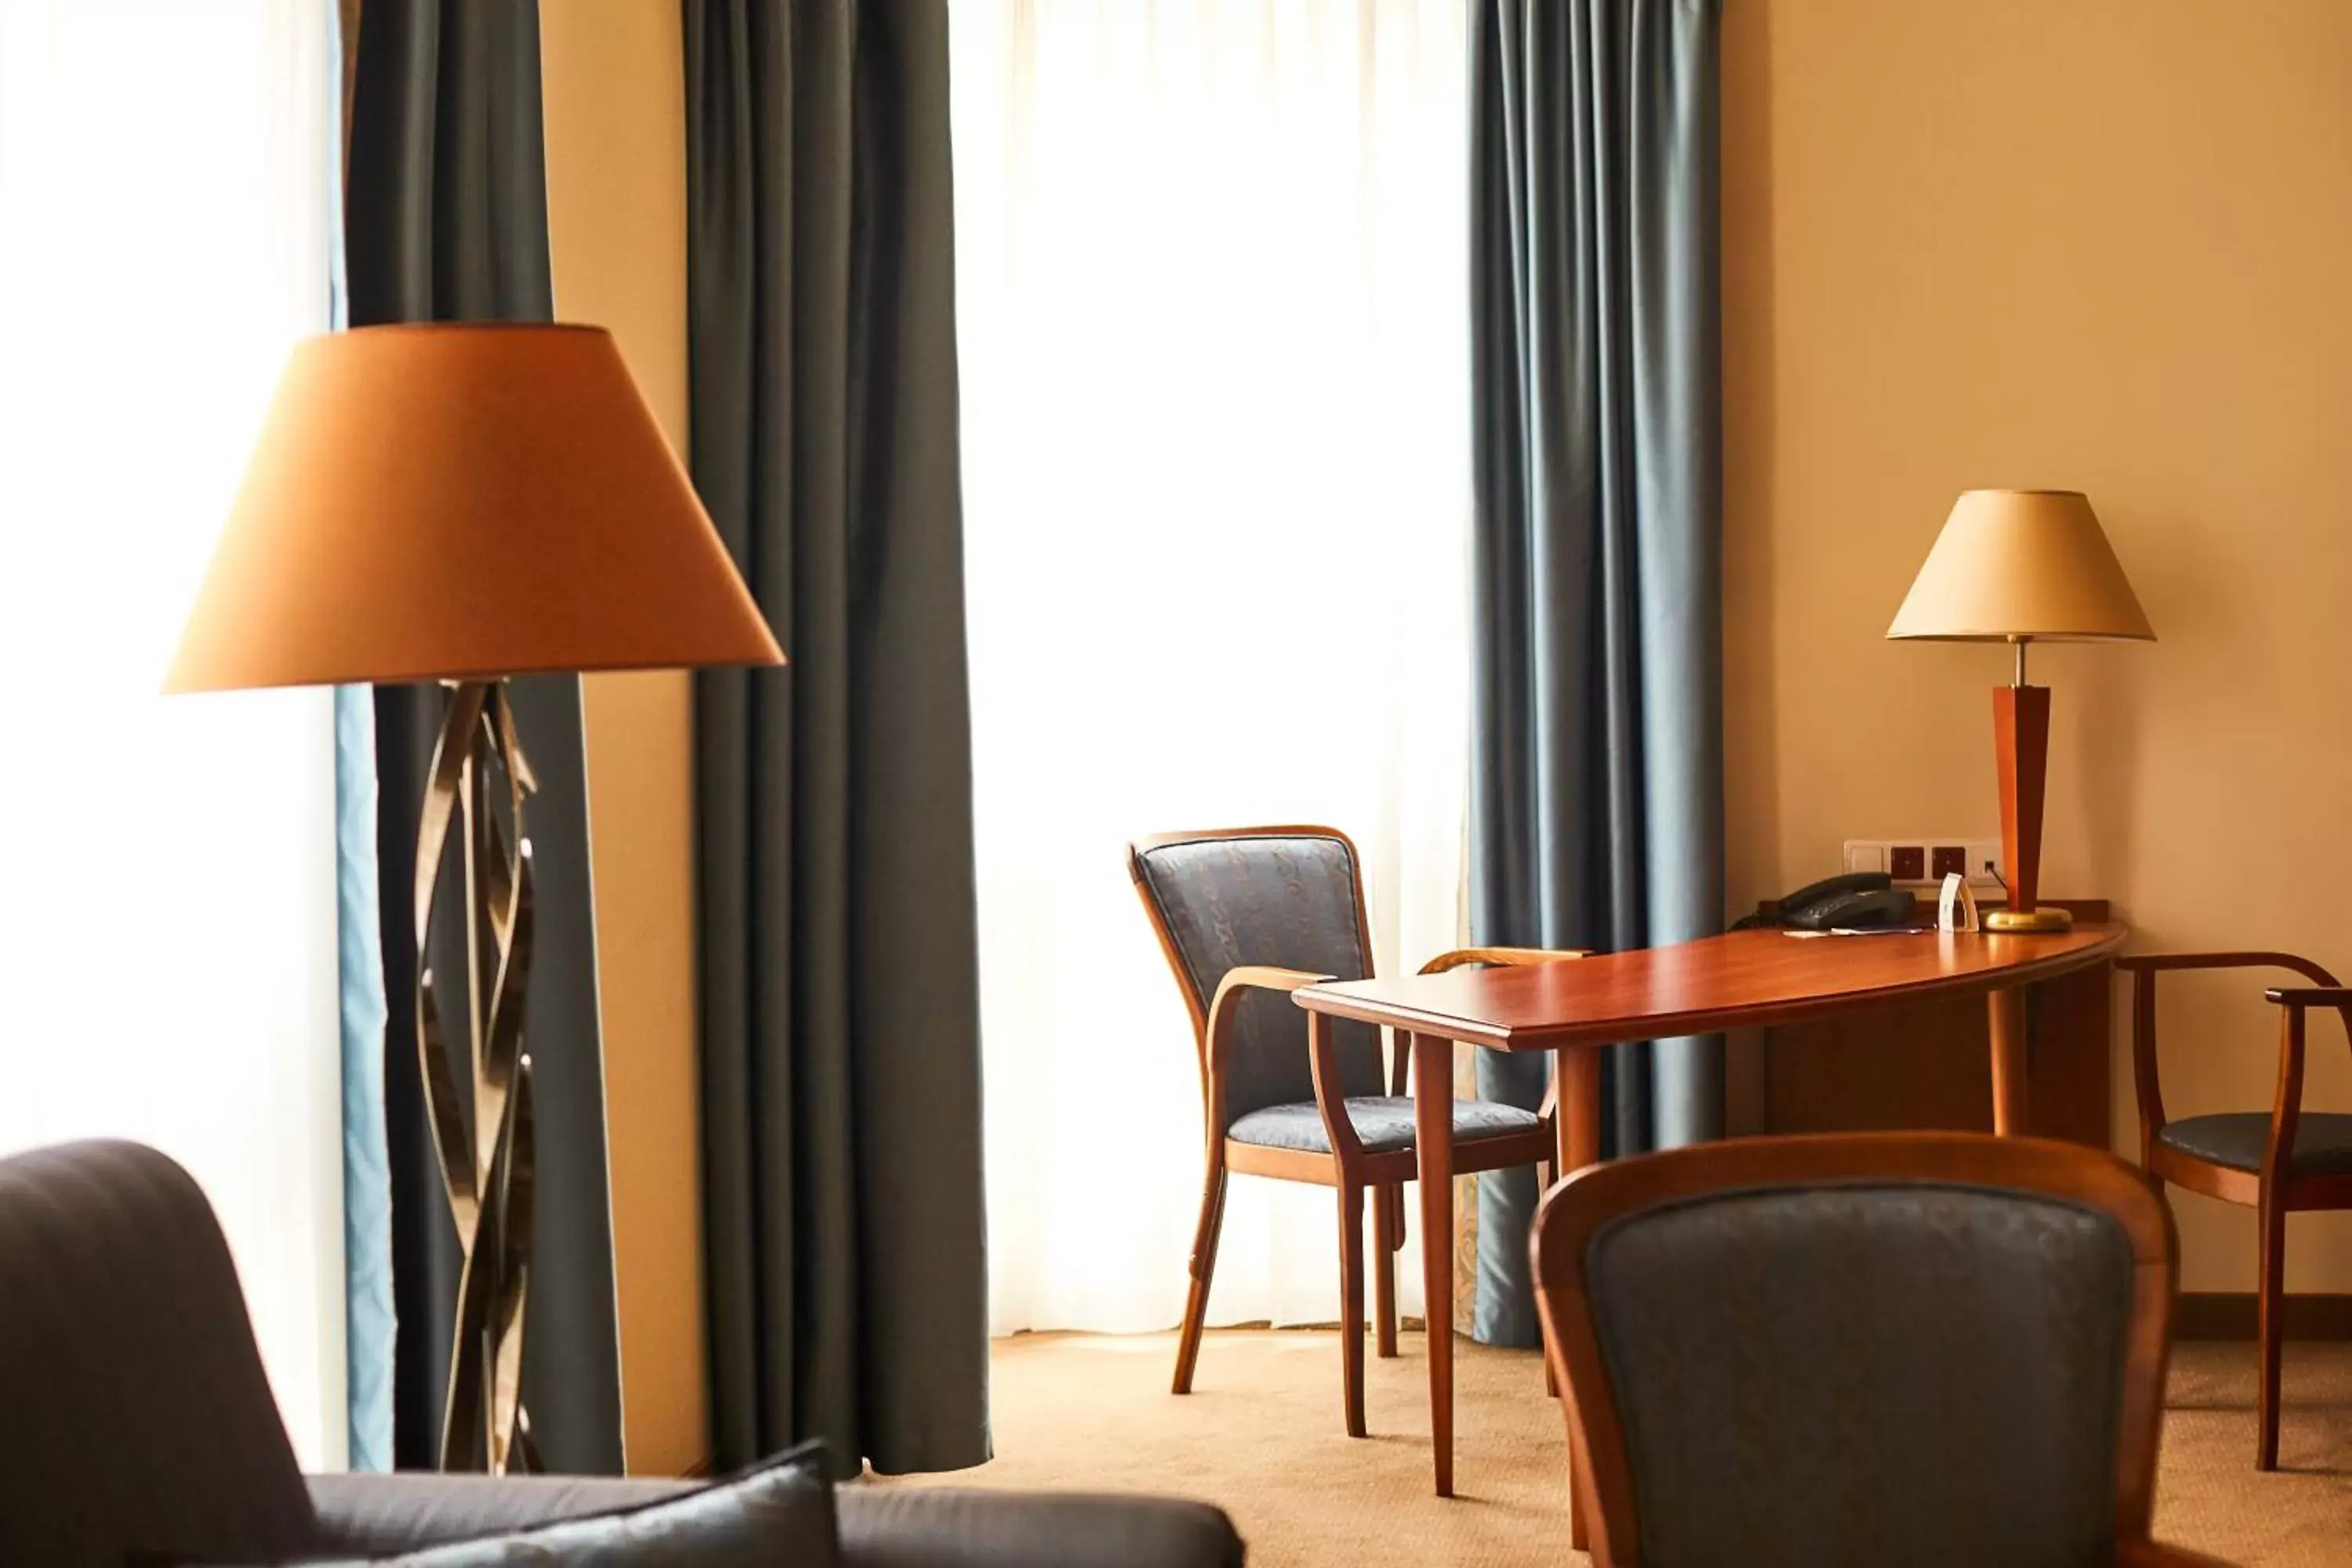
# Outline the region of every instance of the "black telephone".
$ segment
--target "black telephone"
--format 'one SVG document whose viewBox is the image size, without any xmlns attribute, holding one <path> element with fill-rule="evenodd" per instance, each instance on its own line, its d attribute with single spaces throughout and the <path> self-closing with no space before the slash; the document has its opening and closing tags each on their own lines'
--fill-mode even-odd
<svg viewBox="0 0 2352 1568">
<path fill-rule="evenodd" d="M 1908 927 L 1914 924 L 1918 901 L 1910 890 L 1895 889 L 1886 872 L 1854 872 L 1830 878 L 1796 890 L 1778 901 L 1778 919 L 1783 926 L 1802 930 L 1818 931 Z"/>
</svg>

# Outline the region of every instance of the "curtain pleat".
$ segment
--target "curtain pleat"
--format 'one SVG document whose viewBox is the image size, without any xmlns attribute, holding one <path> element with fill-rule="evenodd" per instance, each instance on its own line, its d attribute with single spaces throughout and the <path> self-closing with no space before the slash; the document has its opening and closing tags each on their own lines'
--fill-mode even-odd
<svg viewBox="0 0 2352 1568">
<path fill-rule="evenodd" d="M 990 1457 L 969 722 L 963 619 L 945 5 L 938 0 L 686 0 L 692 471 L 705 501 L 792 661 L 788 668 L 697 676 L 704 1137 L 714 1458 L 724 1468 L 821 1436 L 843 1469 L 933 1470 L 976 1465 Z"/>
<path fill-rule="evenodd" d="M 1690 939 L 1719 930 L 1723 911 L 1717 58 L 1720 0 L 1480 0 L 1473 40 L 1474 739 L 1470 845 L 1472 941 L 1618 950 Z M 1613 1155 L 1719 1136 L 1722 1116 L 1721 1041 L 1705 1037 L 1622 1047 L 1603 1056 L 1604 1152 Z M 1537 1343 L 1525 1243 L 1536 1200 L 1531 1174 L 1518 1171 L 1481 1179 L 1476 1334 L 1491 1343 Z M 1532 1108 L 1541 1100 L 1548 1059 L 1481 1052 L 1479 1092 Z"/>
<path fill-rule="evenodd" d="M 351 323 L 551 319 L 536 0 L 367 0 L 362 8 L 352 83 L 345 236 Z M 617 1473 L 622 1467 L 619 1379 L 579 682 L 576 677 L 533 677 L 510 682 L 521 738 L 541 785 L 528 806 L 539 924 L 527 1011 L 536 1114 L 537 1216 L 523 1368 L 525 1400 L 543 1461 L 560 1473 Z M 375 690 L 381 919 L 387 1009 L 384 1096 L 393 1197 L 393 1268 L 400 1332 L 394 1363 L 394 1448 L 399 1468 L 430 1468 L 436 1459 L 461 1256 L 430 1137 L 415 1048 L 413 875 L 418 814 L 443 700 L 436 688 L 382 687 Z M 446 898 L 430 942 L 440 973 L 465 973 L 463 898 Z M 471 1081 L 461 1009 L 448 1027 L 459 1082 Z M 444 881 L 462 887 L 455 834 Z"/>
</svg>

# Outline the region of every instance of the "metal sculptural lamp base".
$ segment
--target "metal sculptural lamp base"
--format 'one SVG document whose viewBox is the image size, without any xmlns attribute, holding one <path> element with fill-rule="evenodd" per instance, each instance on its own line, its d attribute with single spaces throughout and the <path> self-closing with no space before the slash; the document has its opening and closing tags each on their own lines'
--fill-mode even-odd
<svg viewBox="0 0 2352 1568">
<path fill-rule="evenodd" d="M 523 824 L 525 800 L 537 784 L 522 752 L 505 681 L 449 683 L 419 825 L 415 890 L 417 1049 L 436 1153 L 463 1255 L 438 1460 L 443 1471 L 520 1472 L 541 1469 L 521 1395 L 521 1364 L 533 1227 L 535 1168 L 530 1061 L 521 1049 L 534 927 L 531 854 Z M 453 826 L 460 832 L 467 897 L 463 997 L 446 998 L 430 964 L 432 922 L 444 854 Z M 465 1008 L 469 1084 L 463 1099 L 443 1023 L 445 1005 Z"/>
</svg>

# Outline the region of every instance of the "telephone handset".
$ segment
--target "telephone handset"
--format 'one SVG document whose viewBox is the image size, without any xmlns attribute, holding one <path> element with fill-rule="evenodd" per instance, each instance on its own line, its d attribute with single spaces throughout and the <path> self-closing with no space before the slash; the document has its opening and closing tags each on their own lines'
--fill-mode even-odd
<svg viewBox="0 0 2352 1568">
<path fill-rule="evenodd" d="M 1885 872 L 1854 872 L 1829 878 L 1799 889 L 1778 901 L 1778 919 L 1782 925 L 1801 930 L 1820 931 L 1903 927 L 1914 924 L 1918 901 L 1910 890 L 1893 888 L 1891 876 Z"/>
</svg>

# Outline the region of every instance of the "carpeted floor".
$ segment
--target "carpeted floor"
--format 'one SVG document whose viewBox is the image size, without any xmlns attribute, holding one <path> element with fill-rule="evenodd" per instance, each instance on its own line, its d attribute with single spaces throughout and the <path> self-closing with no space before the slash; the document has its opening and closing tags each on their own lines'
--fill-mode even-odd
<svg viewBox="0 0 2352 1568">
<path fill-rule="evenodd" d="M 1581 1564 L 1565 1547 L 1563 1431 L 1534 1353 L 1489 1350 L 1461 1340 L 1457 1355 L 1457 1500 L 1431 1496 L 1422 1336 L 1405 1334 L 1402 1359 L 1369 1362 L 1370 1440 L 1349 1441 L 1339 1430 L 1338 1351 L 1330 1331 L 1230 1331 L 1208 1337 L 1192 1397 L 1168 1394 L 1173 1336 L 1024 1335 L 997 1342 L 994 1360 L 995 1461 L 977 1470 L 928 1479 L 937 1484 L 1150 1491 L 1206 1498 L 1228 1509 L 1248 1542 L 1255 1568 L 1300 1566 Z M 2289 1347 L 2280 1473 L 2253 1471 L 2253 1362 L 2249 1345 L 2186 1343 L 2177 1352 L 2158 1489 L 2157 1535 L 2255 1568 L 2338 1568 L 2352 1561 L 2352 1344 Z"/>
</svg>

